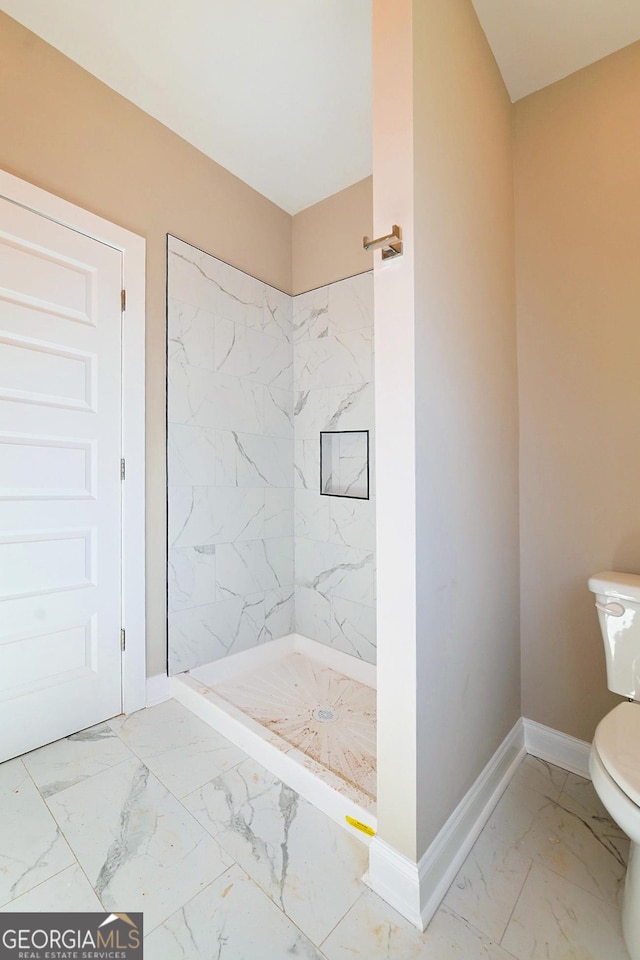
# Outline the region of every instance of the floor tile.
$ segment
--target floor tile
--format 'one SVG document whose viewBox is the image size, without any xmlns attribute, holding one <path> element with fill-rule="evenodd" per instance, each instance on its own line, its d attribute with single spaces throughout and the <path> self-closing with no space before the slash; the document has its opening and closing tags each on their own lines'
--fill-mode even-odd
<svg viewBox="0 0 640 960">
<path fill-rule="evenodd" d="M 482 935 L 470 925 L 445 907 L 441 907 L 423 934 L 370 891 L 366 891 L 321 946 L 327 960 L 434 960 L 513 960 L 498 945 Z"/>
<path fill-rule="evenodd" d="M 183 797 L 222 772 L 238 764 L 246 757 L 245 753 L 236 747 L 176 701 L 171 700 L 164 703 L 112 721 L 111 725 L 128 747 L 142 760 L 176 797 Z"/>
<path fill-rule="evenodd" d="M 28 774 L 20 758 L 0 764 L 0 905 L 10 901 L 63 870 L 74 863 L 74 857 L 59 828 Z"/>
<path fill-rule="evenodd" d="M 530 872 L 502 941 L 503 947 L 519 960 L 616 960 L 629 960 L 622 938 L 620 912 L 618 908 L 592 895 L 542 866 L 534 863 Z"/>
<path fill-rule="evenodd" d="M 610 835 L 626 840 L 626 836 L 619 826 L 613 821 L 599 798 L 591 781 L 569 773 L 561 797 L 570 797 L 577 812 L 582 816 L 589 819 L 592 823 L 601 823 Z"/>
<path fill-rule="evenodd" d="M 621 906 L 629 844 L 628 840 L 601 805 L 590 783 L 578 784 L 572 780 L 568 790 L 563 791 L 557 800 L 551 801 L 534 819 L 529 829 L 522 837 L 516 849 L 597 897 Z"/>
<path fill-rule="evenodd" d="M 482 832 L 442 902 L 449 908 L 496 942 L 500 942 L 531 865 L 531 860 L 514 849 L 494 839 L 493 835 Z"/>
<path fill-rule="evenodd" d="M 34 888 L 1 908 L 0 912 L 14 911 L 19 912 L 56 912 L 60 911 L 87 912 L 103 912 L 103 907 L 79 865 L 74 864 Z"/>
<path fill-rule="evenodd" d="M 146 960 L 250 960 L 282 960 L 289 956 L 306 960 L 322 960 L 322 955 L 243 871 L 235 865 L 173 915 L 146 938 L 144 951 Z"/>
<path fill-rule="evenodd" d="M 319 944 L 362 892 L 361 878 L 367 867 L 367 848 L 252 760 L 248 760 L 187 797 L 183 802 L 249 875 L 273 899 L 314 943 Z"/>
<path fill-rule="evenodd" d="M 108 723 L 102 723 L 95 726 L 43 747 L 25 755 L 22 760 L 43 797 L 47 797 L 79 782 L 132 756 L 131 752 L 111 728 Z"/>
<path fill-rule="evenodd" d="M 590 782 L 530 756 L 523 761 L 425 933 L 421 933 L 360 883 L 367 864 L 367 848 L 176 702 L 171 701 L 130 716 L 118 718 L 0 765 L 0 911 L 144 911 L 147 960 L 284 960 L 285 955 L 320 960 L 628 960 L 621 933 L 620 893 L 625 875 L 629 841 L 608 816 Z M 327 763 L 320 737 L 316 737 L 320 761 Z"/>
<path fill-rule="evenodd" d="M 47 802 L 105 908 L 120 912 L 142 911 L 147 932 L 161 922 L 231 865 L 231 861 L 215 842 L 139 760 L 131 759 L 52 796 Z"/>
<path fill-rule="evenodd" d="M 558 795 L 564 787 L 568 775 L 566 770 L 553 764 L 532 755 L 527 755 L 521 763 L 511 783 L 513 789 L 529 796 L 535 794 L 546 796 Z"/>
<path fill-rule="evenodd" d="M 485 828 L 490 833 L 494 834 L 497 839 L 508 844 L 517 844 L 528 831 L 535 817 L 554 800 L 558 798 L 567 779 L 567 771 L 532 756 L 526 756 L 493 812 Z"/>
</svg>

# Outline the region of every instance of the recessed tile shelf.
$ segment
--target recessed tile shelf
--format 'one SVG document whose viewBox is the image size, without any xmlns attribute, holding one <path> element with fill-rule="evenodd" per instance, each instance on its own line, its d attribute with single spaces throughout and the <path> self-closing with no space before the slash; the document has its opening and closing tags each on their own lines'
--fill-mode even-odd
<svg viewBox="0 0 640 960">
<path fill-rule="evenodd" d="M 320 494 L 330 496 L 363 499 L 369 499 L 369 431 L 320 431 Z"/>
</svg>

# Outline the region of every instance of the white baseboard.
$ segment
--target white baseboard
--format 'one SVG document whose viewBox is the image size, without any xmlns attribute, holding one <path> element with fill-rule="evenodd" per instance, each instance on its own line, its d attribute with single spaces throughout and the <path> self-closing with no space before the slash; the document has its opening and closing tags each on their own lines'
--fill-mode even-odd
<svg viewBox="0 0 640 960">
<path fill-rule="evenodd" d="M 146 706 L 149 707 L 161 703 L 171 698 L 171 690 L 170 679 L 166 673 L 147 677 L 146 682 Z"/>
<path fill-rule="evenodd" d="M 520 718 L 418 863 L 412 862 L 376 835 L 370 847 L 369 882 L 373 890 L 412 923 L 424 930 L 434 914 L 498 801 L 517 769 L 520 762 L 527 753 L 563 768 L 590 780 L 588 765 L 590 744 L 531 720 Z"/>
<path fill-rule="evenodd" d="M 415 925 L 424 930 L 431 919 L 502 794 L 508 785 L 525 754 L 523 722 L 519 719 L 468 792 L 449 818 L 429 848 L 417 863 L 402 855 L 378 836 L 371 843 L 369 878 L 372 889 Z"/>
<path fill-rule="evenodd" d="M 369 868 L 367 876 L 367 885 L 379 896 L 419 929 L 423 930 L 427 927 L 422 916 L 420 904 L 420 893 L 421 887 L 419 871 L 419 865 L 399 852 L 393 847 L 376 835 L 371 842 L 369 849 Z"/>
<path fill-rule="evenodd" d="M 527 753 L 563 768 L 584 778 L 591 779 L 588 766 L 590 750 L 590 744 L 534 721 L 523 719 L 524 735 L 524 742 Z"/>
</svg>

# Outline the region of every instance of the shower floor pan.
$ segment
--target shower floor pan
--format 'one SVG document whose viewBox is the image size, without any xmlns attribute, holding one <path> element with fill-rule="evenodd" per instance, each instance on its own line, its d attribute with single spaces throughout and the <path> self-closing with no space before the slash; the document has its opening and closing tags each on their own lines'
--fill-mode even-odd
<svg viewBox="0 0 640 960">
<path fill-rule="evenodd" d="M 172 678 L 172 695 L 196 714 L 358 838 L 368 843 L 372 835 L 349 823 L 347 817 L 375 832 L 376 824 L 376 712 L 375 667 L 295 633 Z"/>
</svg>

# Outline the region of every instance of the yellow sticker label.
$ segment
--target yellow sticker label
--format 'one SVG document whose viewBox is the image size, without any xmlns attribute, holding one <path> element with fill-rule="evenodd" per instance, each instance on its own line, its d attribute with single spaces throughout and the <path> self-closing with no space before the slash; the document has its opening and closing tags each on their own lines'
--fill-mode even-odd
<svg viewBox="0 0 640 960">
<path fill-rule="evenodd" d="M 360 831 L 371 837 L 375 836 L 375 830 L 371 827 L 356 819 L 348 815 L 345 818 L 347 823 L 351 826 Z"/>
</svg>

